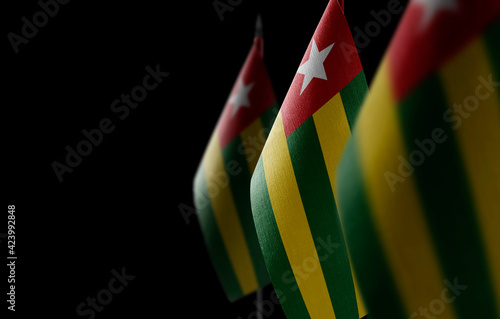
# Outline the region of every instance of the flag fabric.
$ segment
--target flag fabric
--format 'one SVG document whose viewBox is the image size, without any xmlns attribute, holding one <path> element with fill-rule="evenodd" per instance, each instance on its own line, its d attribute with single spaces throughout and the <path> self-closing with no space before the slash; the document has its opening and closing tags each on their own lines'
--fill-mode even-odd
<svg viewBox="0 0 500 319">
<path fill-rule="evenodd" d="M 194 180 L 194 200 L 200 225 L 209 254 L 229 300 L 233 301 L 251 293 L 270 282 L 259 245 L 251 211 L 249 192 L 251 176 L 278 110 L 275 95 L 263 61 L 263 38 L 256 36 L 254 43 L 240 72 L 206 149 Z"/>
<path fill-rule="evenodd" d="M 367 89 L 365 77 L 357 52 L 352 50 L 355 45 L 342 9 L 337 0 L 330 1 L 307 49 L 272 128 L 252 178 L 251 187 L 251 197 L 252 209 L 259 240 L 270 277 L 287 318 L 347 318 L 358 319 L 366 314 L 361 298 L 357 298 L 356 281 L 353 277 L 336 207 L 334 181 L 337 164 Z"/>
<path fill-rule="evenodd" d="M 361 111 L 337 172 L 338 200 L 343 228 L 351 259 L 371 318 L 500 318 L 500 14 L 500 0 L 469 1 L 465 0 L 413 0 L 409 4 L 380 66 Z"/>
</svg>

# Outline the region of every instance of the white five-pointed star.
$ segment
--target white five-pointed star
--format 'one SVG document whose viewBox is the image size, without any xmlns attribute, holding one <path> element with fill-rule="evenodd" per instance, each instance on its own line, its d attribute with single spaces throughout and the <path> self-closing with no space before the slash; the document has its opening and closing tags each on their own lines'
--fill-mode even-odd
<svg viewBox="0 0 500 319">
<path fill-rule="evenodd" d="M 441 10 L 456 10 L 458 7 L 456 0 L 412 0 L 416 3 L 420 4 L 424 10 L 424 14 L 421 22 L 419 27 L 423 28 L 428 25 L 428 24 L 434 17 L 437 12 Z"/>
<path fill-rule="evenodd" d="M 322 79 L 327 80 L 327 78 L 323 63 L 328 55 L 330 51 L 335 43 L 332 44 L 326 48 L 319 52 L 316 44 L 314 38 L 312 44 L 309 59 L 298 68 L 297 72 L 304 75 L 300 96 L 313 78 L 318 78 Z"/>
<path fill-rule="evenodd" d="M 255 83 L 250 83 L 249 85 L 245 86 L 242 79 L 240 79 L 238 85 L 238 90 L 235 94 L 231 96 L 228 103 L 233 103 L 232 116 L 234 116 L 240 107 L 250 107 L 250 103 L 248 97 L 248 95 L 254 84 Z"/>
</svg>

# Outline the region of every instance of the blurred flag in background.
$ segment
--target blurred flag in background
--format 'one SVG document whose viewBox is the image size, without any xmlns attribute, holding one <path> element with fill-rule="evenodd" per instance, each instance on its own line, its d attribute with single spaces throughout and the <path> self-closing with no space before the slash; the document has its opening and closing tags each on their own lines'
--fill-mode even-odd
<svg viewBox="0 0 500 319">
<path fill-rule="evenodd" d="M 337 172 L 337 198 L 350 255 L 371 318 L 499 318 L 500 308 L 500 130 L 500 0 L 469 1 L 463 0 L 413 0 L 409 5 L 377 73 Z"/>
<path fill-rule="evenodd" d="M 251 210 L 249 192 L 251 175 L 255 167 L 265 141 L 278 111 L 275 95 L 263 61 L 262 24 L 258 18 L 254 43 L 242 68 L 203 156 L 194 181 L 194 200 L 202 232 L 210 255 L 219 277 L 229 299 L 233 301 L 251 293 L 270 282 L 258 241 Z"/>
</svg>

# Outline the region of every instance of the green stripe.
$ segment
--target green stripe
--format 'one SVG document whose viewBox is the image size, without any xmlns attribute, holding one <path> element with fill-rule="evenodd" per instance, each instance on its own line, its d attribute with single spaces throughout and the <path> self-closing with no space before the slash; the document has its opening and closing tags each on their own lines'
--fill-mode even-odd
<svg viewBox="0 0 500 319">
<path fill-rule="evenodd" d="M 336 205 L 327 170 L 313 118 L 312 116 L 286 138 L 298 187 L 316 249 L 320 258 L 320 263 L 336 317 L 340 319 L 348 318 L 359 319 L 354 286 L 349 261 L 339 218 L 337 212 Z M 329 242 L 334 243 L 335 248 L 324 244 Z M 302 270 L 307 274 L 307 269 Z"/>
<path fill-rule="evenodd" d="M 373 319 L 398 318 L 407 318 L 400 298 L 377 233 L 374 224 L 369 206 L 369 200 L 365 188 L 356 139 L 352 137 L 347 145 L 337 171 L 337 199 L 346 240 L 348 244 L 351 261 L 355 271 L 362 294 L 369 313 L 368 318 Z"/>
<path fill-rule="evenodd" d="M 288 318 L 300 318 L 308 319 L 310 317 L 296 281 L 284 247 L 281 239 L 269 196 L 264 170 L 262 157 L 260 157 L 253 175 L 251 185 L 251 200 L 254 220 L 269 274 L 271 278 L 282 307 Z"/>
<path fill-rule="evenodd" d="M 266 138 L 272 127 L 277 115 L 279 111 L 279 107 L 277 103 L 278 102 L 274 102 L 271 107 L 266 110 L 260 117 L 262 124 L 263 129 L 267 132 L 266 136 Z"/>
<path fill-rule="evenodd" d="M 236 300 L 244 295 L 240 287 L 235 273 L 224 245 L 223 240 L 218 228 L 212 208 L 209 195 L 207 189 L 205 174 L 201 164 L 195 177 L 194 188 L 194 201 L 202 233 L 210 256 L 213 264 L 229 300 Z"/>
<path fill-rule="evenodd" d="M 484 33 L 484 39 L 489 55 L 490 61 L 493 67 L 494 71 L 493 80 L 499 82 L 500 80 L 500 18 Z"/>
<path fill-rule="evenodd" d="M 350 129 L 352 131 L 356 119 L 360 109 L 361 109 L 365 96 L 368 91 L 368 88 L 364 72 L 365 71 L 361 70 L 356 77 L 347 84 L 340 92 L 340 94 Z"/>
<path fill-rule="evenodd" d="M 250 173 L 245 153 L 237 151 L 242 143 L 241 137 L 238 135 L 222 150 L 222 154 L 231 190 L 235 204 L 252 261 L 252 264 L 255 271 L 259 286 L 259 288 L 269 283 L 270 281 L 258 241 L 251 210 L 249 193 L 250 191 Z"/>
<path fill-rule="evenodd" d="M 442 85 L 437 75 L 433 75 L 405 98 L 399 109 L 402 130 L 410 162 L 416 163 L 414 175 L 427 220 L 446 278 L 442 278 L 452 282 L 457 278 L 458 283 L 467 286 L 467 290 L 457 297 L 453 305 L 458 311 L 460 318 L 476 318 L 480 309 L 482 318 L 497 318 L 496 308 L 494 305 L 492 288 L 478 226 L 463 164 L 460 155 L 458 143 L 450 124 L 445 122 L 443 118 L 447 103 Z M 435 151 L 429 151 L 420 165 L 414 156 L 419 153 L 424 154 L 415 144 L 415 139 L 428 142 L 436 129 L 441 129 L 447 137 L 446 141 L 435 144 Z M 433 150 L 429 145 L 428 150 Z"/>
</svg>

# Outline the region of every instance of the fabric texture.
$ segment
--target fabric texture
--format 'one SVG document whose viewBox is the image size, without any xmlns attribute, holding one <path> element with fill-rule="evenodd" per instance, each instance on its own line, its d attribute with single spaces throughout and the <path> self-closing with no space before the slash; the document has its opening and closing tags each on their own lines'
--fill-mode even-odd
<svg viewBox="0 0 500 319">
<path fill-rule="evenodd" d="M 341 8 L 336 0 L 332 0 L 328 5 L 308 47 L 270 133 L 252 178 L 251 187 L 251 203 L 258 237 L 269 274 L 287 318 L 345 318 L 358 319 L 367 314 L 357 289 L 356 278 L 352 276 L 351 269 L 336 205 L 334 181 L 338 162 L 368 87 L 359 57 L 349 49 L 355 47 L 349 28 Z"/>
</svg>

